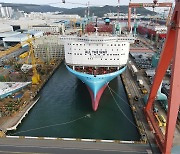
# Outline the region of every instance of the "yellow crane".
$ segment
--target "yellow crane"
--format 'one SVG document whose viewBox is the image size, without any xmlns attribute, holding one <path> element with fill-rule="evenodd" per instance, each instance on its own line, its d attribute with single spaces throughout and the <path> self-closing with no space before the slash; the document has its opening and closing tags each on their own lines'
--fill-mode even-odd
<svg viewBox="0 0 180 154">
<path fill-rule="evenodd" d="M 40 76 L 38 72 L 37 73 L 36 64 L 36 59 L 34 54 L 34 50 L 32 42 L 32 40 L 36 39 L 34 38 L 30 39 L 29 39 L 25 42 L 29 44 L 29 51 L 24 53 L 19 56 L 20 58 L 24 58 L 28 56 L 26 64 L 27 62 L 28 64 L 28 59 L 31 58 L 31 61 L 33 73 L 32 80 L 32 84 L 39 84 L 40 80 Z"/>
<path fill-rule="evenodd" d="M 75 18 L 71 19 L 70 22 L 71 28 L 76 29 L 76 25 L 77 19 Z"/>
<path fill-rule="evenodd" d="M 30 48 L 29 52 L 30 54 L 29 55 L 31 56 L 31 60 L 33 73 L 32 80 L 32 84 L 39 84 L 40 80 L 40 76 L 37 71 L 36 66 L 36 58 L 35 58 L 33 46 L 32 41 L 27 42 L 29 43 Z"/>
<path fill-rule="evenodd" d="M 0 58 L 1 58 L 14 52 L 26 44 L 34 40 L 35 39 L 33 36 L 32 38 L 28 38 L 27 40 L 20 43 L 19 43 L 13 47 L 10 48 L 4 51 L 1 51 L 0 54 Z"/>
<path fill-rule="evenodd" d="M 33 38 L 28 38 L 27 40 L 22 42 L 23 43 L 19 43 L 13 47 L 10 48 L 4 51 L 1 51 L 0 54 L 0 58 L 1 58 L 14 52 L 23 46 L 23 45 L 28 44 L 29 44 L 29 51 L 24 53 L 19 56 L 20 58 L 24 58 L 28 56 L 28 55 L 31 57 L 31 61 L 33 73 L 32 80 L 32 84 L 38 84 L 40 81 L 40 76 L 37 71 L 36 68 L 36 59 L 34 55 L 34 51 L 32 41 L 35 40 L 35 37 L 31 37 Z"/>
</svg>

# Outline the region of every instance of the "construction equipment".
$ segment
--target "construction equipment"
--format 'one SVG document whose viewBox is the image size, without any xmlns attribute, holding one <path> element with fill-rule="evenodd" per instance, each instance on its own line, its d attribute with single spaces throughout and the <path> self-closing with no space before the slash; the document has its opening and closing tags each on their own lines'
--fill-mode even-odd
<svg viewBox="0 0 180 154">
<path fill-rule="evenodd" d="M 32 84 L 39 84 L 40 80 L 40 76 L 37 71 L 36 68 L 36 60 L 34 55 L 34 51 L 32 41 L 30 41 L 28 42 L 30 46 L 30 50 L 29 50 L 31 58 L 32 67 L 33 71 L 32 82 Z"/>
<path fill-rule="evenodd" d="M 170 7 L 170 9 L 168 17 L 166 22 L 166 26 L 169 22 L 170 20 L 171 10 L 172 12 L 172 7 L 173 3 L 169 2 L 170 3 L 165 2 L 167 3 L 157 3 L 157 0 L 154 0 L 153 3 L 131 3 L 131 2 L 129 3 L 128 12 L 128 29 L 130 32 L 131 28 L 131 8 L 137 8 L 148 7 L 152 7 L 154 9 L 156 7 Z"/>
<path fill-rule="evenodd" d="M 24 58 L 28 56 L 29 55 L 29 51 L 28 51 L 24 53 L 19 56 L 19 58 L 23 59 Z"/>
<path fill-rule="evenodd" d="M 148 92 L 146 88 L 141 88 L 142 95 L 143 94 L 147 94 Z"/>
<path fill-rule="evenodd" d="M 19 43 L 13 47 L 10 48 L 4 51 L 1 51 L 0 54 L 0 58 L 1 58 L 14 52 L 20 48 L 25 45 L 28 45 L 28 42 L 32 41 L 36 38 L 32 37 L 30 39 L 30 36 L 27 40 L 20 43 Z"/>
<path fill-rule="evenodd" d="M 31 62 L 32 66 L 27 64 L 23 64 L 22 68 L 21 69 L 25 71 L 23 72 L 25 72 L 31 68 L 33 69 L 32 84 L 38 84 L 40 80 L 40 76 L 37 72 L 36 67 L 36 60 L 34 55 L 34 51 L 32 41 L 35 40 L 35 37 L 30 37 L 32 38 L 29 38 L 25 41 L 21 43 L 19 43 L 13 47 L 12 47 L 5 51 L 0 52 L 0 58 L 5 56 L 14 52 L 20 48 L 25 45 L 28 45 L 29 43 L 29 51 L 24 53 L 19 56 L 20 58 L 24 58 L 28 56 L 31 57 Z"/>
<path fill-rule="evenodd" d="M 163 154 L 170 154 L 171 152 L 172 146 L 173 144 L 174 134 L 176 126 L 176 122 L 180 105 L 180 97 L 179 93 L 180 89 L 180 79 L 179 81 L 180 75 L 180 70 L 179 72 L 180 63 L 179 58 L 180 60 L 180 45 L 179 47 L 180 41 L 180 0 L 176 0 L 174 11 L 168 29 L 167 35 L 161 56 L 160 60 L 157 67 L 150 93 L 145 110 L 147 120 L 153 128 L 155 132 L 155 139 L 158 145 L 158 146 Z M 171 62 L 172 62 L 172 72 L 168 104 L 167 118 L 167 122 L 165 136 L 164 136 L 159 128 L 156 124 L 156 122 L 152 112 L 152 109 L 155 98 L 157 94 L 157 92 L 166 72 Z"/>
<path fill-rule="evenodd" d="M 70 20 L 71 28 L 76 29 L 76 24 L 77 20 L 78 19 L 74 18 Z"/>
<path fill-rule="evenodd" d="M 27 57 L 28 55 L 27 62 L 26 62 L 27 64 L 30 57 L 31 59 L 31 65 L 25 64 L 22 65 L 21 70 L 26 73 L 27 73 L 27 72 L 31 67 L 33 71 L 32 82 L 32 84 L 39 84 L 40 80 L 40 76 L 37 71 L 36 68 L 36 59 L 34 53 L 33 45 L 31 40 L 27 40 L 27 41 L 29 45 L 29 51 L 21 55 L 19 55 L 23 58 Z"/>
</svg>

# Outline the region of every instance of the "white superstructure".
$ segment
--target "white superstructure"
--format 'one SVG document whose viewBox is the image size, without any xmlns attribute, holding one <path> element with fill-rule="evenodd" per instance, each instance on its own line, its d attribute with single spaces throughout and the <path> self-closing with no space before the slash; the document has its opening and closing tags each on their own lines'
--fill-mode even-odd
<svg viewBox="0 0 180 154">
<path fill-rule="evenodd" d="M 59 38 L 64 42 L 65 56 L 66 63 L 70 65 L 79 66 L 111 66 L 118 67 L 126 64 L 128 59 L 130 42 L 134 42 L 134 38 L 132 37 L 123 37 L 105 36 L 101 36 L 96 35 L 92 36 L 85 36 L 81 37 L 73 36 L 63 36 Z"/>
</svg>

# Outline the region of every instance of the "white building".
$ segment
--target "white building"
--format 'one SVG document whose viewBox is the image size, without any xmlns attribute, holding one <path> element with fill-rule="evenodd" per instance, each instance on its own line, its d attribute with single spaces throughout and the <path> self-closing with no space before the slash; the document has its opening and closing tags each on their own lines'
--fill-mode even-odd
<svg viewBox="0 0 180 154">
<path fill-rule="evenodd" d="M 3 38 L 3 42 L 5 47 L 13 46 L 19 43 L 20 43 L 23 45 L 22 47 L 26 46 L 27 45 L 29 44 L 27 43 L 28 44 L 23 44 L 21 43 L 25 43 L 23 42 L 25 41 L 32 37 L 32 35 L 24 34 L 20 34 L 22 33 L 12 36 Z"/>
<path fill-rule="evenodd" d="M 8 23 L 12 25 L 13 26 L 19 26 L 21 30 L 22 29 L 33 29 L 31 27 L 34 25 L 41 25 L 46 24 L 46 21 L 45 20 L 37 19 L 33 19 L 22 17 L 18 20 L 11 20 L 10 23 L 7 21 Z"/>
<path fill-rule="evenodd" d="M 52 12 L 42 13 L 36 12 L 32 12 L 26 16 L 29 16 L 27 17 L 31 18 L 36 19 L 34 18 L 38 19 L 42 19 L 47 20 L 53 19 L 54 21 L 54 19 L 63 20 L 78 19 L 82 18 L 78 15 L 74 14 L 60 14 Z"/>
<path fill-rule="evenodd" d="M 0 33 L 0 40 L 3 40 L 3 38 L 10 37 L 21 33 L 19 32 L 10 31 L 6 32 Z"/>
<path fill-rule="evenodd" d="M 12 31 L 13 30 L 11 25 L 7 24 L 4 24 L 2 20 L 0 20 L 0 33 L 5 32 Z"/>
<path fill-rule="evenodd" d="M 44 32 L 40 31 L 35 31 L 31 29 L 31 30 L 24 31 L 23 33 L 26 34 L 32 35 L 33 37 L 38 38 L 42 37 Z"/>
<path fill-rule="evenodd" d="M 0 3 L 0 16 L 4 18 L 11 18 L 13 14 L 14 10 L 13 11 L 12 7 L 3 7 Z"/>
<path fill-rule="evenodd" d="M 40 25 L 34 25 L 30 28 L 36 31 L 43 31 L 44 33 L 57 34 L 62 34 L 62 30 L 63 32 L 65 28 L 64 29 L 64 24 L 62 23 L 60 24 L 56 24 L 46 25 L 48 24 Z"/>
</svg>

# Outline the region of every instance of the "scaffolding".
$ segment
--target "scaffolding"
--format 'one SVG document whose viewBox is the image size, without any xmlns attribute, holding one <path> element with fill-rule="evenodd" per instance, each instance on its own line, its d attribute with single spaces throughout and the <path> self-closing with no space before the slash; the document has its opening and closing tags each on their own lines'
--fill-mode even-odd
<svg viewBox="0 0 180 154">
<path fill-rule="evenodd" d="M 35 41 L 34 46 L 35 53 L 35 57 L 38 58 L 42 59 L 44 62 L 49 63 L 54 60 L 56 60 L 64 58 L 64 48 L 62 44 L 61 45 L 60 40 L 58 36 L 59 35 L 47 35 L 49 36 L 44 36 Z"/>
</svg>

